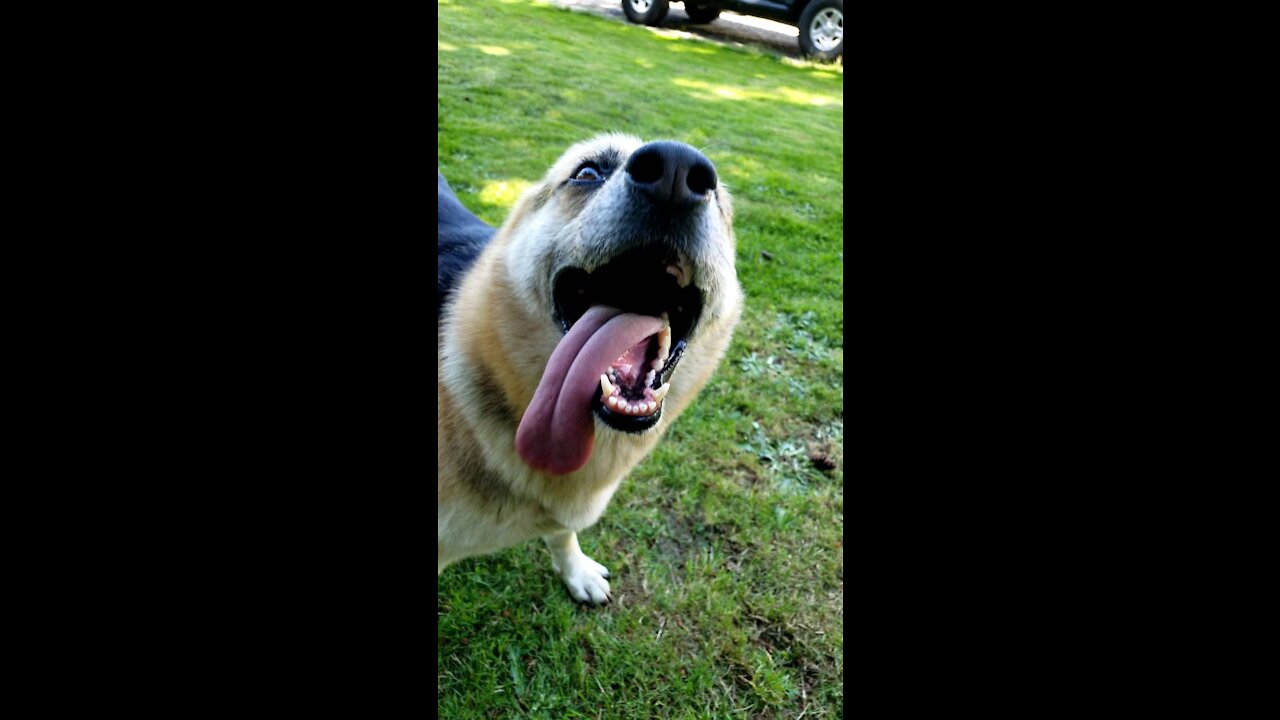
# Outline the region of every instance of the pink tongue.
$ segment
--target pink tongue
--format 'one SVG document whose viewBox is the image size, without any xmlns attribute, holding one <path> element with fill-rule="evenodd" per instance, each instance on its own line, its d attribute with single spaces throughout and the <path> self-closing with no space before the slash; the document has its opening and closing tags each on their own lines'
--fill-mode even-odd
<svg viewBox="0 0 1280 720">
<path fill-rule="evenodd" d="M 565 474 L 581 468 L 589 459 L 593 448 L 594 434 L 592 403 L 599 380 L 618 356 L 645 338 L 658 332 L 662 321 L 655 317 L 623 313 L 619 309 L 598 305 L 589 309 L 558 344 L 549 361 L 534 396 L 519 425 L 516 436 L 516 448 L 521 458 L 534 469 L 556 474 Z"/>
</svg>

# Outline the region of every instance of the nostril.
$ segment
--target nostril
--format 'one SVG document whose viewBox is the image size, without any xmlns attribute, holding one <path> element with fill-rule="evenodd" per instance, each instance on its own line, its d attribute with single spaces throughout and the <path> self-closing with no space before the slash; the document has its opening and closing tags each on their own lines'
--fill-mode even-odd
<svg viewBox="0 0 1280 720">
<path fill-rule="evenodd" d="M 689 170 L 686 181 L 691 192 L 695 194 L 700 195 L 712 190 L 716 187 L 717 181 L 714 170 L 708 165 L 699 163 L 695 165 Z"/>
<path fill-rule="evenodd" d="M 661 155 L 657 152 L 646 152 L 634 156 L 627 165 L 627 171 L 637 183 L 642 183 L 658 182 L 663 176 L 664 169 Z"/>
</svg>

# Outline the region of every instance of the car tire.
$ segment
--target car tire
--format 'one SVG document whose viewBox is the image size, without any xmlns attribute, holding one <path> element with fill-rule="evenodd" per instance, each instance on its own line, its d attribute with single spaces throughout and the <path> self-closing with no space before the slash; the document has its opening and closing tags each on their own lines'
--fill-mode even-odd
<svg viewBox="0 0 1280 720">
<path fill-rule="evenodd" d="M 669 8 L 669 0 L 622 0 L 622 9 L 628 20 L 634 23 L 655 26 L 659 25 L 667 15 Z"/>
<path fill-rule="evenodd" d="M 800 49 L 802 54 L 811 59 L 827 62 L 834 61 L 843 54 L 843 0 L 816 0 L 808 5 L 802 13 L 798 24 Z"/>
<path fill-rule="evenodd" d="M 688 0 L 684 2 L 685 11 L 691 22 L 699 24 L 709 23 L 715 20 L 720 14 L 720 9 L 706 6 L 701 6 L 691 5 Z"/>
</svg>

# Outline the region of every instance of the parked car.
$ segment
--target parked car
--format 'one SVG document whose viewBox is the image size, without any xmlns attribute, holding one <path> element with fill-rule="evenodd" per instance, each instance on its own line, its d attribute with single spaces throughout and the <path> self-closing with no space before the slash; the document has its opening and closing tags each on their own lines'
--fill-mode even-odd
<svg viewBox="0 0 1280 720">
<path fill-rule="evenodd" d="M 799 29 L 799 44 L 802 55 L 821 61 L 832 61 L 843 55 L 843 0 L 683 0 L 684 10 L 694 23 L 708 23 L 716 19 L 723 9 L 741 14 L 767 18 L 795 26 Z M 658 26 L 668 14 L 670 0 L 622 0 L 623 12 L 631 22 Z"/>
</svg>

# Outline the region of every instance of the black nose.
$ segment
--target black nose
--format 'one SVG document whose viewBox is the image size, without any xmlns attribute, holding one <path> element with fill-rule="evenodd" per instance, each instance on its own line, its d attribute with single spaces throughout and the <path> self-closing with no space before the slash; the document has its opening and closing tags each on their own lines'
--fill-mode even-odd
<svg viewBox="0 0 1280 720">
<path fill-rule="evenodd" d="M 666 141 L 660 141 L 644 145 L 631 156 L 625 168 L 631 182 L 656 203 L 663 206 L 678 207 L 688 207 L 705 200 L 718 184 L 714 166 L 704 155 L 686 144 Z"/>
</svg>

